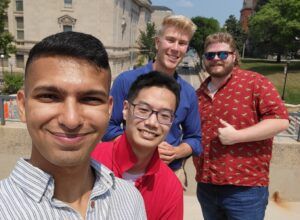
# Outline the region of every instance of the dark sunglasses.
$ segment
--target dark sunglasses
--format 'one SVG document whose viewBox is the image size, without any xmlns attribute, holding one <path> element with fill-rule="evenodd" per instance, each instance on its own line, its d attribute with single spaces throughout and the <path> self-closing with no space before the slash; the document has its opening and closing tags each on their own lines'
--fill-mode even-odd
<svg viewBox="0 0 300 220">
<path fill-rule="evenodd" d="M 219 56 L 219 59 L 224 60 L 226 60 L 229 55 L 229 54 L 233 54 L 235 52 L 225 51 L 219 51 L 217 52 L 208 52 L 204 53 L 205 58 L 208 60 L 213 60 L 217 54 L 218 58 Z"/>
</svg>

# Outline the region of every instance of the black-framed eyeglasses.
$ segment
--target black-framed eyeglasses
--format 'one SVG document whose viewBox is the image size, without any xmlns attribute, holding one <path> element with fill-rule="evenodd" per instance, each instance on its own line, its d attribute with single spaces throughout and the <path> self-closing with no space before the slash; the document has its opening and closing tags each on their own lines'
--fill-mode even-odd
<svg viewBox="0 0 300 220">
<path fill-rule="evenodd" d="M 170 125 L 173 123 L 174 119 L 174 114 L 172 111 L 165 109 L 164 109 L 157 111 L 153 110 L 149 105 L 141 103 L 137 104 L 136 104 L 129 102 L 133 107 L 133 115 L 138 118 L 146 120 L 146 119 L 150 118 L 150 117 L 153 113 L 156 114 L 157 120 L 160 124 L 169 125 Z"/>
<path fill-rule="evenodd" d="M 225 60 L 228 58 L 229 54 L 233 54 L 235 52 L 227 51 L 219 51 L 217 52 L 208 52 L 204 53 L 205 58 L 210 61 L 211 60 L 213 60 L 214 59 L 216 55 L 220 58 L 218 59 Z"/>
</svg>

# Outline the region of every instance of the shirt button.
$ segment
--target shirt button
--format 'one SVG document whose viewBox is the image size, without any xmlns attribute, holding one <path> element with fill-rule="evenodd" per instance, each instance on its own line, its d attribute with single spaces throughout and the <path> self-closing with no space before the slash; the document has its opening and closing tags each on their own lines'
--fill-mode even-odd
<svg viewBox="0 0 300 220">
<path fill-rule="evenodd" d="M 95 207 L 95 202 L 96 201 L 92 200 L 90 205 L 92 209 Z"/>
</svg>

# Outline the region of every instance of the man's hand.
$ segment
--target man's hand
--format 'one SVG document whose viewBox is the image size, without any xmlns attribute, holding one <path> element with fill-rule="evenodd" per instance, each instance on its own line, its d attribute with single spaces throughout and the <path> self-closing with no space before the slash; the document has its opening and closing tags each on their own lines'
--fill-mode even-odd
<svg viewBox="0 0 300 220">
<path fill-rule="evenodd" d="M 223 145 L 231 145 L 237 143 L 238 143 L 238 130 L 235 129 L 232 125 L 221 119 L 220 118 L 220 123 L 225 127 L 221 128 L 218 128 L 218 136 L 220 140 Z"/>
<path fill-rule="evenodd" d="M 168 143 L 164 141 L 158 145 L 158 149 L 159 155 L 161 159 L 162 160 L 167 164 L 171 163 L 173 160 L 177 159 L 176 156 L 176 148 L 171 145 Z"/>
</svg>

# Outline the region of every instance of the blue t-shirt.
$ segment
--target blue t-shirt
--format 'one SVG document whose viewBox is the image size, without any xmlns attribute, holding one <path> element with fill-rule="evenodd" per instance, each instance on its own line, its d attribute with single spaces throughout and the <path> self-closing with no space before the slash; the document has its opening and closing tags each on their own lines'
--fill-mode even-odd
<svg viewBox="0 0 300 220">
<path fill-rule="evenodd" d="M 180 96 L 180 102 L 175 114 L 175 119 L 166 138 L 166 142 L 176 147 L 183 142 L 188 144 L 192 147 L 193 155 L 198 156 L 202 152 L 201 141 L 201 132 L 200 117 L 198 109 L 198 100 L 194 88 L 176 73 L 173 76 L 181 87 Z M 113 108 L 112 115 L 109 122 L 109 125 L 103 138 L 103 141 L 109 141 L 120 135 L 124 132 L 122 124 L 123 124 L 123 116 L 122 112 L 123 108 L 123 102 L 127 99 L 127 95 L 131 85 L 140 75 L 150 73 L 153 69 L 153 63 L 149 62 L 147 65 L 133 70 L 123 72 L 115 79 L 111 89 L 110 94 L 113 98 Z M 174 170 L 179 169 L 182 163 L 182 159 L 178 159 L 169 164 L 170 168 Z"/>
</svg>

